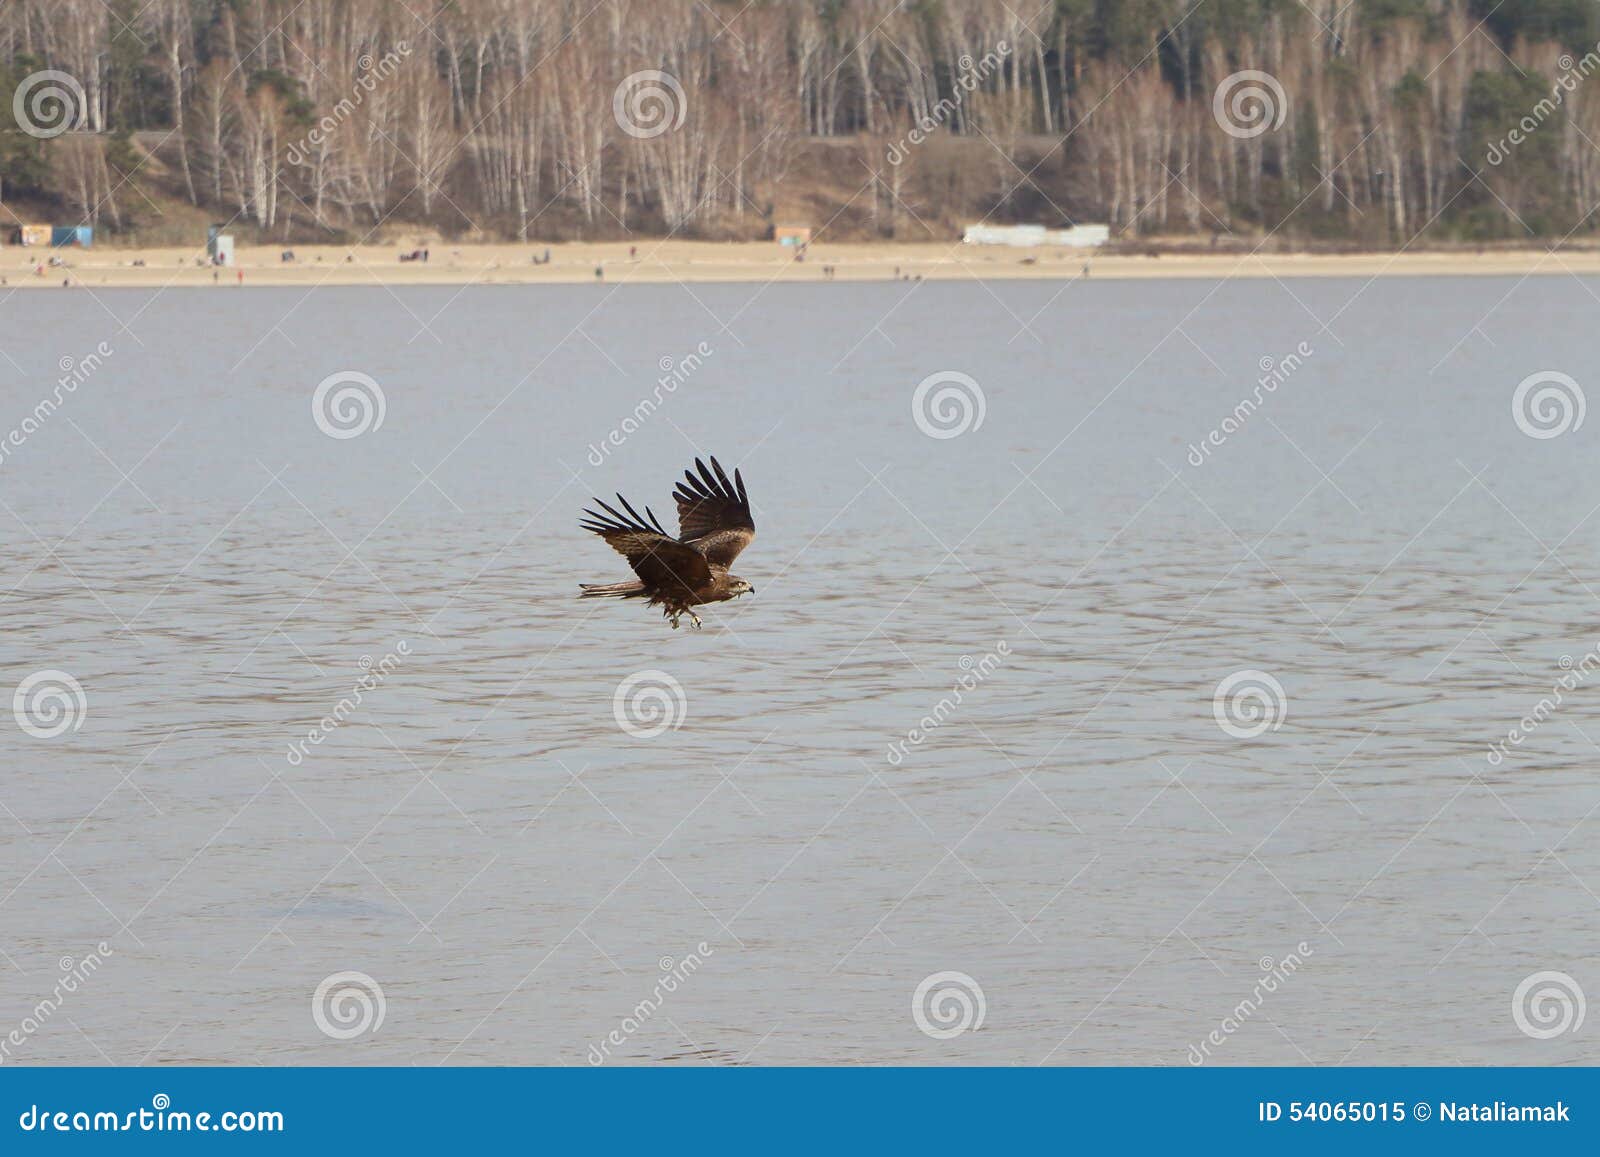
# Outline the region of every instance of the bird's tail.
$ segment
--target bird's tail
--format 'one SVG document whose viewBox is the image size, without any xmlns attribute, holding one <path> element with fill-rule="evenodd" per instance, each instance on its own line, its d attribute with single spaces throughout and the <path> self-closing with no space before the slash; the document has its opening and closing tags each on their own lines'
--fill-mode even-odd
<svg viewBox="0 0 1600 1157">
<path fill-rule="evenodd" d="M 596 584 L 584 583 L 580 584 L 581 589 L 580 598 L 614 597 L 629 597 L 644 594 L 644 584 L 640 581 L 635 580 L 609 584 Z"/>
</svg>

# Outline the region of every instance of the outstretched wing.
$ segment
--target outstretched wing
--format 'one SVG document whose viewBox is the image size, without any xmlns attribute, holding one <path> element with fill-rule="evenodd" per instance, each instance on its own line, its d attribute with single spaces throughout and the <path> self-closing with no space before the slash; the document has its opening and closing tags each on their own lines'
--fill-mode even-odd
<svg viewBox="0 0 1600 1157">
<path fill-rule="evenodd" d="M 712 564 L 727 568 L 753 538 L 755 529 L 744 484 L 737 468 L 731 481 L 713 456 L 709 468 L 699 459 L 694 460 L 700 475 L 685 471 L 686 482 L 678 482 L 674 495 L 678 507 L 681 541 L 697 546 Z"/>
<path fill-rule="evenodd" d="M 696 593 L 713 580 L 707 558 L 697 547 L 675 540 L 666 533 L 647 506 L 645 519 L 619 493 L 617 498 L 627 513 L 622 513 L 603 501 L 596 499 L 604 514 L 587 509 L 580 526 L 601 536 L 612 548 L 625 557 L 633 570 L 648 587 L 671 593 Z"/>
</svg>

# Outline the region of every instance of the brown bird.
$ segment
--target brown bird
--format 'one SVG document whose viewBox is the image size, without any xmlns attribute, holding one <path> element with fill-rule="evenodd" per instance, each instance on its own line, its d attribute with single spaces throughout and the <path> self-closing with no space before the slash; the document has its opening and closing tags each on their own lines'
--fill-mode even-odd
<svg viewBox="0 0 1600 1157">
<path fill-rule="evenodd" d="M 582 527 L 600 535 L 612 548 L 625 557 L 639 580 L 609 584 L 581 584 L 581 597 L 646 598 L 650 606 L 661 605 L 674 630 L 686 614 L 696 629 L 703 624 L 690 607 L 732 599 L 755 590 L 750 583 L 728 571 L 734 560 L 754 538 L 755 529 L 743 480 L 737 468 L 731 481 L 713 455 L 709 467 L 696 457 L 697 474 L 685 470 L 685 482 L 679 482 L 673 496 L 678 508 L 680 535 L 676 540 L 666 532 L 647 505 L 644 518 L 618 493 L 617 498 L 625 513 L 595 498 L 605 514 L 586 509 Z"/>
</svg>

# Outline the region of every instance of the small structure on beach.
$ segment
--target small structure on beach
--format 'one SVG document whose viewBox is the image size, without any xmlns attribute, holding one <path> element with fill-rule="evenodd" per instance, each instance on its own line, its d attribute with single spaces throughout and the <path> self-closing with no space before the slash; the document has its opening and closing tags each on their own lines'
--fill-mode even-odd
<svg viewBox="0 0 1600 1157">
<path fill-rule="evenodd" d="M 808 245 L 812 238 L 812 229 L 807 226 L 784 226 L 780 225 L 774 227 L 774 239 L 781 245 L 789 247 L 802 247 Z"/>
<path fill-rule="evenodd" d="M 219 224 L 208 226 L 207 237 L 207 257 L 213 265 L 232 265 L 234 261 L 234 240 L 233 235 L 222 232 L 223 226 Z"/>
<path fill-rule="evenodd" d="M 93 231 L 90 225 L 73 225 L 69 226 L 52 226 L 49 244 L 54 248 L 72 247 L 87 248 L 92 247 Z"/>
<path fill-rule="evenodd" d="M 49 245 L 52 237 L 52 227 L 48 225 L 32 224 L 23 224 L 12 230 L 10 236 L 11 244 L 22 246 Z"/>
<path fill-rule="evenodd" d="M 1035 247 L 1056 246 L 1070 248 L 1095 248 L 1105 244 L 1109 239 L 1109 226 L 1104 224 L 1083 224 L 1061 229 L 1048 229 L 1042 225 L 998 225 L 980 224 L 967 227 L 963 237 L 964 244 L 1001 245 L 1016 247 Z"/>
</svg>

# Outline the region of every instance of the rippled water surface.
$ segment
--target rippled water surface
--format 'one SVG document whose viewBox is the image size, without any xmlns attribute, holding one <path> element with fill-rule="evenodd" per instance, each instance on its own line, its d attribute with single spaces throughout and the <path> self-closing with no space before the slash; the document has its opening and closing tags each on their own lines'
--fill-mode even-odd
<svg viewBox="0 0 1600 1157">
<path fill-rule="evenodd" d="M 1593 1026 L 1542 1041 L 1518 1031 L 1511 996 L 1525 976 L 1556 969 L 1596 993 L 1598 679 L 1581 662 L 1600 641 L 1595 419 L 1551 439 L 1526 436 L 1512 414 L 1517 383 L 1542 370 L 1591 375 L 1594 285 L 1548 279 L 638 287 L 31 292 L 5 298 L 0 427 L 14 432 L 0 467 L 5 693 L 41 670 L 72 675 L 87 707 L 64 734 L 9 712 L 0 798 L 0 1030 L 20 1029 L 5 1063 L 587 1063 L 602 1054 L 627 1063 L 1191 1063 L 1210 1033 L 1212 1063 L 1568 1063 L 1600 1060 Z M 760 532 L 736 568 L 758 591 L 677 632 L 640 605 L 577 601 L 577 582 L 625 578 L 623 562 L 575 523 L 587 497 L 619 490 L 668 518 L 670 484 L 699 452 L 743 468 Z M 313 389 L 339 370 L 368 374 L 384 393 L 383 423 L 355 438 L 329 438 L 312 418 Z M 969 375 L 983 394 L 982 422 L 956 437 L 928 437 L 913 418 L 913 390 L 940 370 Z M 327 976 L 361 971 L 381 986 L 383 1019 L 346 1041 L 320 1029 L 312 995 Z M 613 695 L 635 672 L 663 672 L 684 689 L 674 728 L 646 737 L 620 727 Z M 941 971 L 933 989 L 982 996 L 982 1025 L 943 1039 L 919 1029 L 912 994 Z M 1264 731 L 1215 703 L 1218 685 L 1239 671 L 1265 696 Z M 1485 753 L 1555 688 L 1570 663 L 1576 684 L 1497 765 Z M 39 418 L 65 357 L 81 361 L 103 341 L 110 352 Z M 1302 362 L 1235 420 L 1263 369 L 1304 344 Z M 100 967 L 39 1019 L 37 1005 L 93 952 Z M 705 344 L 673 390 L 654 383 Z"/>
</svg>

